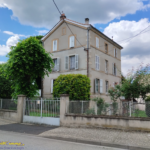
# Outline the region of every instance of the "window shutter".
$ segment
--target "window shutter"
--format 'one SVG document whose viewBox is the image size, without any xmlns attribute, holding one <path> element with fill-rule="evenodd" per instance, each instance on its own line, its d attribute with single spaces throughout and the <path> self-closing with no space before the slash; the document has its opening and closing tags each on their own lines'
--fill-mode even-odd
<svg viewBox="0 0 150 150">
<path fill-rule="evenodd" d="M 53 51 L 57 51 L 57 40 L 54 40 L 53 43 Z"/>
<path fill-rule="evenodd" d="M 96 37 L 96 47 L 99 48 L 99 38 Z"/>
<path fill-rule="evenodd" d="M 51 93 L 53 93 L 53 78 L 51 81 Z"/>
<path fill-rule="evenodd" d="M 55 41 L 53 41 L 53 51 L 55 51 Z"/>
<path fill-rule="evenodd" d="M 100 70 L 100 57 L 97 56 L 97 67 L 98 65 L 97 70 Z"/>
<path fill-rule="evenodd" d="M 57 71 L 60 71 L 60 58 L 57 58 Z"/>
<path fill-rule="evenodd" d="M 77 53 L 75 56 L 75 69 L 78 69 L 79 59 L 79 55 Z"/>
<path fill-rule="evenodd" d="M 97 87 L 96 88 L 97 84 L 96 81 L 97 83 L 97 79 L 95 79 L 95 93 L 97 93 L 96 89 Z"/>
<path fill-rule="evenodd" d="M 65 69 L 68 70 L 69 68 L 69 56 L 66 56 L 65 59 Z"/>
<path fill-rule="evenodd" d="M 117 48 L 116 50 L 116 59 L 117 57 Z"/>
<path fill-rule="evenodd" d="M 74 36 L 71 36 L 70 39 L 70 47 L 74 47 L 74 38 L 75 40 Z"/>
<path fill-rule="evenodd" d="M 95 56 L 95 68 L 97 71 L 97 56 Z"/>
<path fill-rule="evenodd" d="M 104 80 L 100 79 L 100 93 L 103 93 L 103 81 Z"/>
<path fill-rule="evenodd" d="M 114 47 L 114 57 L 116 57 L 116 49 Z"/>
<path fill-rule="evenodd" d="M 114 62 L 112 65 L 112 73 L 114 76 Z"/>
</svg>

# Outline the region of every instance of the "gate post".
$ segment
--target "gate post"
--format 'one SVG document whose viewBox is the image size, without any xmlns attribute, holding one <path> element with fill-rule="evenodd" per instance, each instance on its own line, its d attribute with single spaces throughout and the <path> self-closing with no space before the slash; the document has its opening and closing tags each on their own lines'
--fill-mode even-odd
<svg viewBox="0 0 150 150">
<path fill-rule="evenodd" d="M 18 119 L 17 117 L 18 123 L 22 123 L 23 121 L 23 117 L 25 109 L 24 110 L 25 104 L 25 100 L 26 96 L 24 95 L 18 95 L 18 99 L 17 108 L 17 113 Z"/>
<path fill-rule="evenodd" d="M 62 126 L 65 121 L 65 115 L 68 111 L 69 105 L 69 95 L 67 94 L 63 94 L 61 95 L 60 96 L 60 126 L 61 124 Z"/>
</svg>

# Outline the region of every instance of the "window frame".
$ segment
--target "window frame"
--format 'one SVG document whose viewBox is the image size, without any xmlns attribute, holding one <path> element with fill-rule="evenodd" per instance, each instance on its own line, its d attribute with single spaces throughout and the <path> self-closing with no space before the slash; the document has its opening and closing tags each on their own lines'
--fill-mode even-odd
<svg viewBox="0 0 150 150">
<path fill-rule="evenodd" d="M 95 70 L 99 71 L 100 69 L 100 56 L 96 55 L 95 56 Z M 97 60 L 97 58 L 98 58 L 98 59 Z M 98 62 L 98 60 L 99 60 L 99 61 Z"/>
<path fill-rule="evenodd" d="M 114 57 L 117 58 L 117 50 L 118 49 L 114 48 Z"/>
<path fill-rule="evenodd" d="M 52 42 L 52 52 L 58 51 L 59 47 L 59 40 L 57 39 L 53 39 Z M 57 49 L 55 51 L 54 48 L 54 41 L 57 41 Z"/>
<path fill-rule="evenodd" d="M 108 66 L 108 60 L 105 60 L 105 73 L 108 74 L 108 68 L 109 64 Z"/>
<path fill-rule="evenodd" d="M 109 86 L 109 81 L 107 80 L 105 80 L 105 93 L 108 94 Z"/>
<path fill-rule="evenodd" d="M 97 36 L 95 36 L 95 43 L 96 49 L 97 47 L 99 50 L 100 46 L 100 38 Z M 97 39 L 98 41 L 98 47 L 97 46 Z"/>
<path fill-rule="evenodd" d="M 68 48 L 71 49 L 72 48 L 76 48 L 76 34 L 73 34 L 69 36 L 68 39 Z M 74 37 L 74 47 L 70 47 L 70 39 L 73 35 Z"/>
<path fill-rule="evenodd" d="M 62 30 L 62 36 L 65 35 L 66 35 L 66 27 L 63 27 Z M 64 33 L 64 31 L 65 31 L 65 32 Z"/>
<path fill-rule="evenodd" d="M 108 43 L 105 42 L 105 53 L 109 54 L 108 53 Z M 107 48 L 106 50 L 106 46 L 107 44 Z"/>
</svg>

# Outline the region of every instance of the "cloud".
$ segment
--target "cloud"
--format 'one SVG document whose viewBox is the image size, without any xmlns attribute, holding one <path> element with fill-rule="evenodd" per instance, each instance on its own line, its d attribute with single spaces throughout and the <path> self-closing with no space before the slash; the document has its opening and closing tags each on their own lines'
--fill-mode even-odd
<svg viewBox="0 0 150 150">
<path fill-rule="evenodd" d="M 107 23 L 112 20 L 116 18 L 120 18 L 121 16 L 125 16 L 128 14 L 132 14 L 136 13 L 137 10 L 144 10 L 148 8 L 149 8 L 149 3 L 148 5 L 144 5 L 142 1 L 136 0 L 105 0 L 93 0 L 95 1 L 87 0 L 73 0 L 75 1 L 67 0 L 55 0 L 57 4 L 60 9 L 60 11 L 64 11 L 67 17 L 73 20 L 81 22 L 84 22 L 84 18 L 90 18 L 90 23 L 94 24 L 97 23 Z M 12 10 L 13 13 L 12 18 L 18 18 L 18 19 L 22 24 L 29 25 L 36 27 L 44 27 L 48 29 L 52 27 L 59 21 L 59 17 L 60 15 L 57 10 L 52 0 L 44 0 L 44 3 L 40 0 L 33 0 L 29 3 L 25 0 L 0 0 L 0 7 L 4 7 L 4 6 L 11 10 Z"/>
<path fill-rule="evenodd" d="M 14 35 L 14 33 L 9 31 L 3 31 L 3 33 L 10 35 Z"/>
<path fill-rule="evenodd" d="M 150 53 L 150 23 L 148 19 L 145 18 L 138 21 L 139 22 L 133 21 L 129 21 L 123 20 L 119 22 L 116 22 L 109 24 L 109 26 L 104 29 L 104 34 L 105 34 L 110 37 L 112 37 L 113 35 L 114 41 L 121 41 L 123 42 L 119 42 L 124 48 L 122 51 L 122 70 L 125 75 L 128 69 L 131 69 L 132 66 L 137 66 L 142 62 L 146 64 L 149 63 Z M 142 31 L 143 30 L 145 31 L 141 34 L 137 36 L 134 35 L 136 35 Z M 128 37 L 132 37 L 135 36 L 135 37 L 131 39 Z M 129 40 L 122 41 L 124 39 L 128 39 Z M 148 28 L 145 30 L 143 29 Z"/>
<path fill-rule="evenodd" d="M 7 31 L 6 34 L 12 35 L 14 35 L 9 38 L 8 39 L 6 43 L 6 45 L 0 45 L 0 56 L 4 56 L 8 53 L 10 52 L 10 48 L 11 46 L 15 46 L 18 42 L 20 38 L 20 35 L 14 34 L 13 32 Z"/>
<path fill-rule="evenodd" d="M 0 61 L 0 64 L 5 63 L 7 62 Z"/>
<path fill-rule="evenodd" d="M 39 35 L 43 35 L 49 32 L 48 31 L 48 30 L 35 30 L 37 31 Z"/>
</svg>

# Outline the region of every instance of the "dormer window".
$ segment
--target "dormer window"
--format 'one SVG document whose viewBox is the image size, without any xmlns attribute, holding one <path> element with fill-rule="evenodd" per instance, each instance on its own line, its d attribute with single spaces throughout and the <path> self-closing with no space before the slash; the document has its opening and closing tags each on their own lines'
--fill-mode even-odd
<svg viewBox="0 0 150 150">
<path fill-rule="evenodd" d="M 75 45 L 75 36 L 70 36 L 70 48 L 73 48 Z"/>
</svg>

